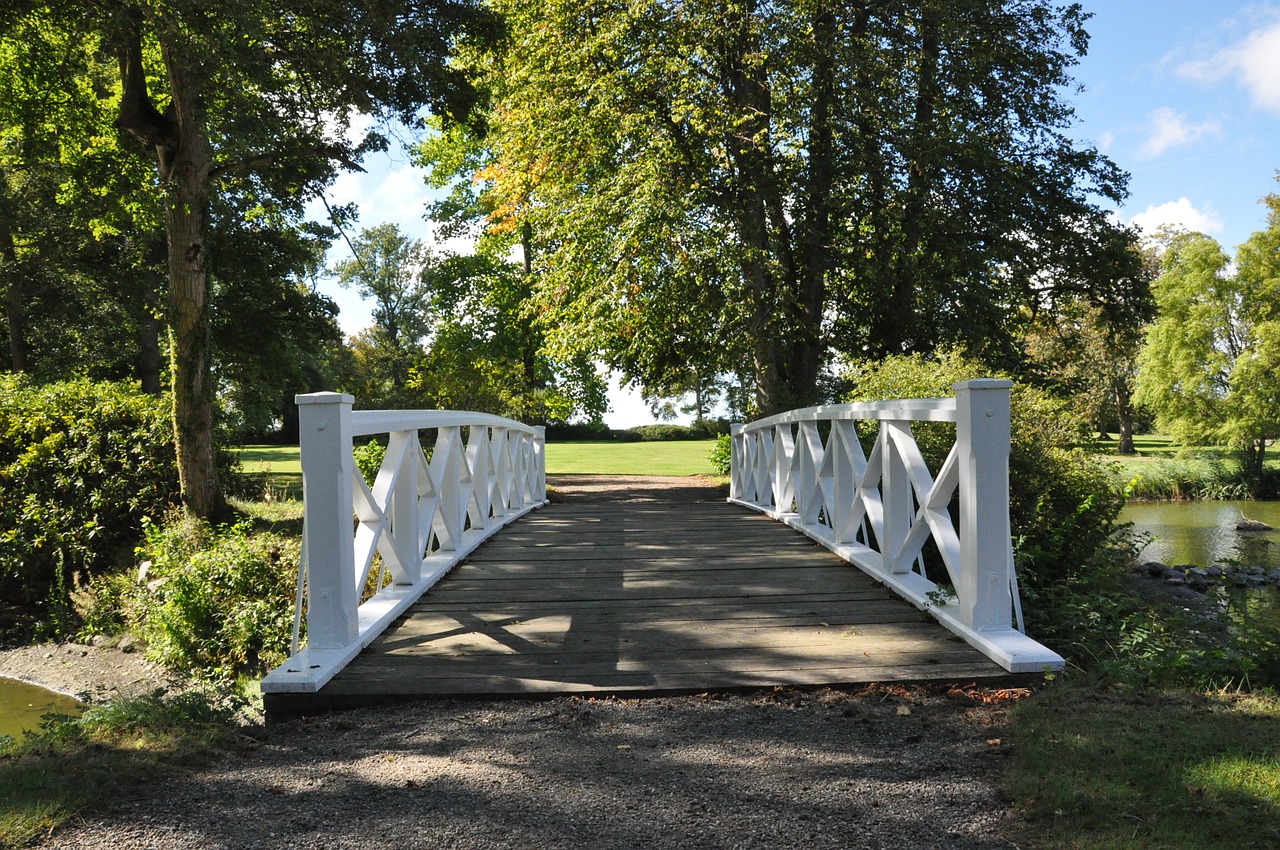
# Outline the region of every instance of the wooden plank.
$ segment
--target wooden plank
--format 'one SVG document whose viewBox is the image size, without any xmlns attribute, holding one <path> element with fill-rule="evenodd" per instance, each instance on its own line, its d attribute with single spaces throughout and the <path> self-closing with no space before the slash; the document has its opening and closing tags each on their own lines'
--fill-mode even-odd
<svg viewBox="0 0 1280 850">
<path fill-rule="evenodd" d="M 784 525 L 722 502 L 666 504 L 648 501 L 556 504 L 521 519 L 471 555 L 318 694 L 299 699 L 295 705 L 360 704 L 395 698 L 479 695 L 512 697 L 561 693 L 678 693 L 784 685 L 803 686 L 868 682 L 1008 678 L 1002 670 L 861 572 Z"/>
</svg>

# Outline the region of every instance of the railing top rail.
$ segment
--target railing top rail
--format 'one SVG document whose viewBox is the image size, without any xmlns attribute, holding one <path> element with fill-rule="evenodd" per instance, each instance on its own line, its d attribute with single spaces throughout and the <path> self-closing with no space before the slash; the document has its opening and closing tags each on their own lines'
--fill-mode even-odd
<svg viewBox="0 0 1280 850">
<path fill-rule="evenodd" d="M 496 415 L 475 412 L 444 410 L 378 410 L 374 411 L 352 411 L 353 436 L 428 428 L 472 426 L 484 426 L 502 428 L 529 434 L 537 434 L 537 427 Z"/>
<path fill-rule="evenodd" d="M 884 420 L 937 421 L 956 422 L 956 399 L 952 398 L 910 399 L 825 405 L 788 411 L 761 419 L 744 426 L 743 430 L 753 430 L 806 421 L 847 420 L 869 419 Z"/>
<path fill-rule="evenodd" d="M 446 427 L 483 426 L 502 428 L 532 435 L 539 433 L 537 427 L 496 415 L 469 411 L 439 410 L 356 410 L 351 413 L 351 436 L 362 436 L 400 431 Z M 298 405 L 332 403 L 343 400 L 348 404 L 353 403 L 354 397 L 338 393 L 313 393 L 298 396 L 294 399 Z"/>
</svg>

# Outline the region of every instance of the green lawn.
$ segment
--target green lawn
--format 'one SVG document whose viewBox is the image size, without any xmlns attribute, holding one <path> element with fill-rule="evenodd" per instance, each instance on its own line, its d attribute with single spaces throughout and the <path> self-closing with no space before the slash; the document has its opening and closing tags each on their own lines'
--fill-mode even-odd
<svg viewBox="0 0 1280 850">
<path fill-rule="evenodd" d="M 715 440 L 696 440 L 692 441 L 664 441 L 628 443 L 596 442 L 548 443 L 546 447 L 546 465 L 548 475 L 565 474 L 654 475 L 673 476 L 713 475 L 709 455 L 715 444 Z"/>
<path fill-rule="evenodd" d="M 1280 700 L 1266 692 L 1255 695 L 1169 691 L 1124 691 L 1108 687 L 1047 687 L 1013 711 L 1014 758 L 1006 777 L 1006 788 L 1021 816 L 1018 847 L 1060 850 L 1195 850 L 1280 847 Z"/>
<path fill-rule="evenodd" d="M 662 441 L 627 443 L 605 442 L 549 442 L 546 447 L 547 474 L 595 474 L 684 476 L 713 474 L 708 456 L 715 443 L 714 439 L 693 441 Z M 293 493 L 300 493 L 301 470 L 298 446 L 244 446 L 236 451 L 243 474 L 263 484 L 269 481 Z"/>
</svg>

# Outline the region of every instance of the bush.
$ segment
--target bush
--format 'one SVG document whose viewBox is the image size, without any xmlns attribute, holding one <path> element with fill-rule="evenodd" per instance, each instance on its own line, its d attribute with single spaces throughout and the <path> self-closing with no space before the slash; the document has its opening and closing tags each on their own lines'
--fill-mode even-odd
<svg viewBox="0 0 1280 850">
<path fill-rule="evenodd" d="M 732 444 L 730 435 L 722 434 L 717 438 L 715 446 L 711 450 L 709 457 L 713 471 L 719 475 L 731 475 L 732 457 Z"/>
<path fill-rule="evenodd" d="M 146 582 L 130 615 L 148 644 L 148 658 L 169 667 L 218 678 L 261 673 L 285 660 L 291 640 L 300 541 L 271 533 L 254 533 L 248 520 L 215 532 L 208 524 L 184 514 L 173 514 L 165 525 L 148 527 L 146 545 L 138 552 L 145 560 Z"/>
<path fill-rule="evenodd" d="M 179 486 L 167 403 L 123 384 L 76 381 L 36 386 L 20 375 L 0 375 L 0 595 L 19 604 L 44 604 L 64 609 L 76 578 L 85 579 L 115 564 L 126 563 L 141 535 L 143 518 L 159 514 L 178 497 Z"/>
</svg>

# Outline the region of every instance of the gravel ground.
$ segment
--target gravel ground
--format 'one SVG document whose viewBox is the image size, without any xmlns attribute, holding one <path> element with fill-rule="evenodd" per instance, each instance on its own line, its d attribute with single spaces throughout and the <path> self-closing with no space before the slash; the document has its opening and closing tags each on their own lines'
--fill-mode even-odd
<svg viewBox="0 0 1280 850">
<path fill-rule="evenodd" d="M 853 693 L 829 690 L 630 700 L 565 698 L 547 701 L 433 702 L 342 712 L 252 730 L 247 745 L 177 779 L 146 784 L 104 810 L 79 817 L 38 845 L 47 848 L 451 848 L 463 850 L 494 848 L 688 848 L 893 848 L 1013 848 L 1001 837 L 1008 810 L 996 787 L 1005 759 L 1003 694 L 969 688 L 874 686 Z M 71 692 L 134 692 L 163 683 L 163 675 L 136 654 L 70 644 L 0 651 L 0 674 L 24 678 Z M 554 480 L 557 499 L 697 500 L 724 497 L 696 480 L 573 477 Z"/>
<path fill-rule="evenodd" d="M 259 743 L 180 780 L 146 787 L 103 812 L 76 820 L 40 846 L 52 848 L 460 848 L 807 848 L 1007 848 L 999 836 L 1006 808 L 992 782 L 1003 768 L 1002 709 L 943 689 L 870 688 L 856 694 L 831 691 L 627 700 L 562 699 L 545 702 L 438 702 L 344 712 L 269 727 Z"/>
</svg>

